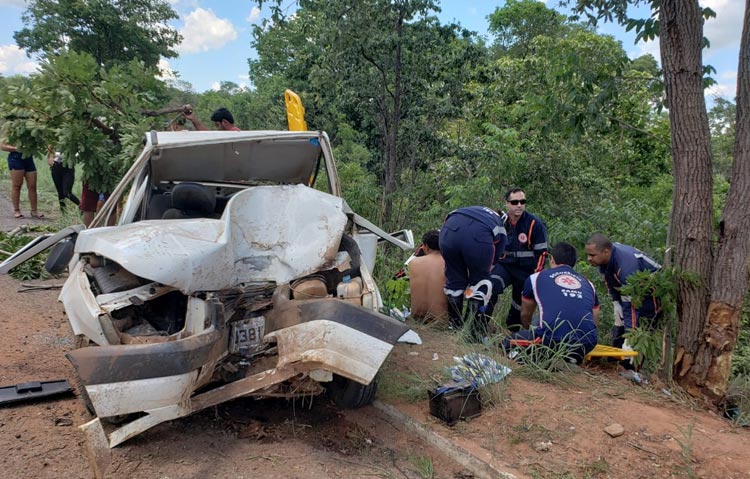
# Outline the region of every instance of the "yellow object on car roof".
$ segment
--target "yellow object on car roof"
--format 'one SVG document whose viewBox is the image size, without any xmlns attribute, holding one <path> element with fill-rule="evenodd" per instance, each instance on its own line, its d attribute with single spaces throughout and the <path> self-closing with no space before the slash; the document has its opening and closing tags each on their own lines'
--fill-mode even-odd
<svg viewBox="0 0 750 479">
<path fill-rule="evenodd" d="M 305 110 L 302 104 L 300 97 L 294 92 L 286 88 L 285 93 L 285 101 L 287 114 L 288 126 L 290 131 L 307 131 L 307 126 L 304 117 Z"/>
</svg>

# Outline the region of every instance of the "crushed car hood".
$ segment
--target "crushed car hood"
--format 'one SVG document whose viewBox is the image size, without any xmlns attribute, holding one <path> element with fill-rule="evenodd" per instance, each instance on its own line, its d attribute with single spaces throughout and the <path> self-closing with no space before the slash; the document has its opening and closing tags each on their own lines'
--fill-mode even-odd
<svg viewBox="0 0 750 479">
<path fill-rule="evenodd" d="M 271 281 L 283 283 L 316 271 L 335 258 L 347 221 L 342 199 L 301 185 L 288 186 L 259 186 L 246 189 L 233 196 L 220 219 L 187 219 L 143 221 L 120 226 L 85 230 L 80 233 L 75 246 L 76 253 L 95 253 L 113 261 L 137 276 L 176 288 L 187 294 L 197 291 L 213 291 L 252 281 Z"/>
</svg>

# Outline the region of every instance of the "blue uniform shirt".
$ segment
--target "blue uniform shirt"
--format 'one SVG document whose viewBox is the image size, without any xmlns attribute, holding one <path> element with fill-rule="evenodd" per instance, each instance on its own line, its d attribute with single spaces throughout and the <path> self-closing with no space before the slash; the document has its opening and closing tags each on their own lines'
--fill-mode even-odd
<svg viewBox="0 0 750 479">
<path fill-rule="evenodd" d="M 637 327 L 639 317 L 644 315 L 650 317 L 656 314 L 657 305 L 654 299 L 650 297 L 644 299 L 642 306 L 637 311 L 632 305 L 632 299 L 628 296 L 622 296 L 620 292 L 621 287 L 626 284 L 628 277 L 639 271 L 647 271 L 654 272 L 661 268 L 660 264 L 636 248 L 615 242 L 613 245 L 609 263 L 599 266 L 599 271 L 603 275 L 610 295 L 613 301 L 617 301 L 621 303 L 624 314 L 625 325 L 626 329 Z"/>
<path fill-rule="evenodd" d="M 490 208 L 482 206 L 471 206 L 457 209 L 451 212 L 447 215 L 446 219 L 454 214 L 458 214 L 469 217 L 483 224 L 492 232 L 493 238 L 493 242 L 496 246 L 496 250 L 501 253 L 505 250 L 507 242 L 506 230 L 503 223 L 504 217 L 499 214 L 494 210 Z"/>
<path fill-rule="evenodd" d="M 546 227 L 541 219 L 530 213 L 524 211 L 516 223 L 512 224 L 509 217 L 505 219 L 504 223 L 508 238 L 505 254 L 499 261 L 504 264 L 516 264 L 528 272 L 539 271 L 543 268 L 547 250 L 547 236 Z"/>
<path fill-rule="evenodd" d="M 561 342 L 585 344 L 596 344 L 597 338 L 597 330 L 593 318 L 593 311 L 599 307 L 598 299 L 593 284 L 567 264 L 532 274 L 526 281 L 522 293 L 522 301 L 534 301 L 539 306 L 540 324 L 535 330 L 535 336 L 540 337 L 545 337 L 554 341 Z"/>
</svg>

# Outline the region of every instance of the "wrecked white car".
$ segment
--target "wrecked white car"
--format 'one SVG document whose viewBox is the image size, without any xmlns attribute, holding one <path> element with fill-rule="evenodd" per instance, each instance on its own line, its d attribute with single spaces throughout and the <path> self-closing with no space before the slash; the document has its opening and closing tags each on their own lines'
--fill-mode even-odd
<svg viewBox="0 0 750 479">
<path fill-rule="evenodd" d="M 341 407 L 358 407 L 372 402 L 376 389 L 375 376 L 395 343 L 410 333 L 405 325 L 378 312 L 383 302 L 371 275 L 378 241 L 387 241 L 404 249 L 414 248 L 410 231 L 391 236 L 351 211 L 341 195 L 329 141 L 325 133 L 273 131 L 218 132 L 150 132 L 144 149 L 89 228 L 73 227 L 28 246 L 0 266 L 1 273 L 56 242 L 47 269 L 62 270 L 67 265 L 70 273 L 60 295 L 80 347 L 67 354 L 80 380 L 81 396 L 96 418 L 81 427 L 95 446 L 115 446 L 157 424 L 242 396 L 304 396 L 326 392 Z M 120 209 L 117 226 L 103 227 L 116 208 Z"/>
</svg>

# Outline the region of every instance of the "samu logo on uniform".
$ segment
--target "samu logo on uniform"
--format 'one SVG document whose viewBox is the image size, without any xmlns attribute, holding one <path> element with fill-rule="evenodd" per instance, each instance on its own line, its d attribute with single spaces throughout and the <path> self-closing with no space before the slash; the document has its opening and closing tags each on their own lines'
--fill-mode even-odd
<svg viewBox="0 0 750 479">
<path fill-rule="evenodd" d="M 554 278 L 555 284 L 563 288 L 572 289 L 580 289 L 582 285 L 579 280 L 575 277 L 569 274 L 564 274 L 558 276 Z"/>
</svg>

